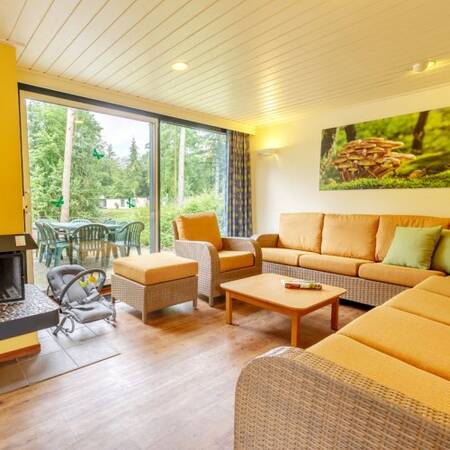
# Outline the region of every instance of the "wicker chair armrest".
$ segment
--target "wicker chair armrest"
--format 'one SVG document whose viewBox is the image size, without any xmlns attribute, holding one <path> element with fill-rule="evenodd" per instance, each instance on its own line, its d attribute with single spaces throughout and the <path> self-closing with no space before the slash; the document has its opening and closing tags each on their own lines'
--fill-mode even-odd
<svg viewBox="0 0 450 450">
<path fill-rule="evenodd" d="M 255 257 L 255 266 L 262 266 L 262 254 L 261 249 L 259 244 L 251 238 L 228 237 L 224 237 L 222 240 L 224 250 L 247 251 L 253 253 Z"/>
<path fill-rule="evenodd" d="M 175 251 L 176 255 L 192 259 L 197 261 L 199 265 L 199 273 L 208 273 L 214 275 L 218 275 L 220 271 L 219 266 L 218 250 L 209 242 L 201 241 L 175 240 Z"/>
<path fill-rule="evenodd" d="M 278 348 L 251 361 L 241 372 L 236 389 L 235 416 L 235 449 L 283 449 L 287 450 L 303 448 L 326 449 L 335 448 L 394 449 L 417 448 L 444 448 L 450 437 L 450 415 L 437 411 L 361 375 L 311 353 L 292 348 Z"/>
<path fill-rule="evenodd" d="M 261 247 L 272 247 L 272 248 L 277 246 L 279 235 L 277 234 L 257 234 L 252 236 L 252 239 L 256 241 Z"/>
</svg>

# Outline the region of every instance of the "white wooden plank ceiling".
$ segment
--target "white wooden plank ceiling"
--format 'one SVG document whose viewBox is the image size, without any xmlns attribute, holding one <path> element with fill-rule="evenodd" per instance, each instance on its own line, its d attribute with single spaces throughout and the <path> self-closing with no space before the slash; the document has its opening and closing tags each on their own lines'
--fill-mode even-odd
<svg viewBox="0 0 450 450">
<path fill-rule="evenodd" d="M 450 0 L 139 0 L 0 0 L 0 38 L 19 44 L 17 54 L 18 65 L 23 68 L 48 74 L 254 125 L 283 120 L 319 108 L 332 108 L 409 92 L 450 82 Z M 414 75 L 409 69 L 413 63 L 431 59 L 439 61 L 434 70 Z M 189 69 L 183 72 L 174 72 L 170 66 L 177 61 L 187 62 Z"/>
</svg>

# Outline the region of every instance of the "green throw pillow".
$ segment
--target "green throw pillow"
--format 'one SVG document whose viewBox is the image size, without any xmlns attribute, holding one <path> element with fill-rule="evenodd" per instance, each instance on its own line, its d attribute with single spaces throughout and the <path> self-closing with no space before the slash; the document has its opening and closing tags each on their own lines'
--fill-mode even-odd
<svg viewBox="0 0 450 450">
<path fill-rule="evenodd" d="M 443 271 L 450 274 L 450 230 L 442 230 L 440 238 L 433 256 L 432 265 L 432 269 Z"/>
<path fill-rule="evenodd" d="M 442 229 L 441 225 L 436 227 L 423 228 L 401 227 L 396 227 L 394 238 L 386 256 L 382 263 L 421 269 L 430 269 L 433 253 L 441 234 Z"/>
</svg>

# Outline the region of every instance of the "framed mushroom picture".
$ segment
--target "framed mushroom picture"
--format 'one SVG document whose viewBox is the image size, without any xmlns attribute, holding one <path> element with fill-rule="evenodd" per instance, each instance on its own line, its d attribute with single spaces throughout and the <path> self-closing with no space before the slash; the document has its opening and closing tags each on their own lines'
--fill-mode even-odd
<svg viewBox="0 0 450 450">
<path fill-rule="evenodd" d="M 425 111 L 326 129 L 322 130 L 320 173 L 320 190 L 388 189 L 409 188 L 441 188 L 450 187 L 450 107 L 428 111 Z"/>
</svg>

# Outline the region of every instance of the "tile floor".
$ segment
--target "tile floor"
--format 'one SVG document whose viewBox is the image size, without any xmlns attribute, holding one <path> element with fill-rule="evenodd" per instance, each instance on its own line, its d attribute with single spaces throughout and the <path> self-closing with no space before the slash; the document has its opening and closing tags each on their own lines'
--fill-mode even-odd
<svg viewBox="0 0 450 450">
<path fill-rule="evenodd" d="M 88 325 L 76 324 L 76 328 L 72 334 L 68 336 L 60 333 L 55 337 L 52 333 L 52 329 L 48 329 L 39 331 L 39 339 L 41 346 L 41 351 L 38 355 L 21 358 L 5 363 L 0 363 L 0 393 L 6 393 L 77 369 L 117 355 L 120 353 L 108 340 L 106 336 L 113 326 L 105 322 L 98 321 Z"/>
</svg>

